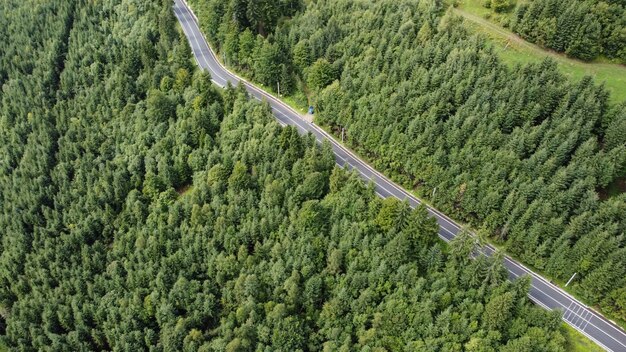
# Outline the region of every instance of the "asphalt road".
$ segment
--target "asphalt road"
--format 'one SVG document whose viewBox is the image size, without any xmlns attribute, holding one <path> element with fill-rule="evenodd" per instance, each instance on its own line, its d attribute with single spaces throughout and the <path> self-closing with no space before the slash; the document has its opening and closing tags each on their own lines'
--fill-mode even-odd
<svg viewBox="0 0 626 352">
<path fill-rule="evenodd" d="M 174 11 L 188 39 L 197 63 L 201 68 L 210 72 L 213 82 L 220 87 L 225 87 L 228 82 L 235 86 L 242 81 L 250 95 L 257 100 L 264 100 L 269 103 L 276 118 L 281 125 L 295 126 L 301 134 L 310 133 L 319 141 L 329 140 L 333 147 L 337 164 L 345 168 L 357 171 L 365 181 L 374 183 L 377 195 L 384 198 L 393 197 L 408 201 L 413 208 L 422 202 L 402 188 L 374 169 L 336 141 L 319 127 L 312 123 L 306 122 L 299 113 L 270 95 L 226 69 L 217 59 L 200 30 L 195 16 L 183 0 L 175 0 Z M 504 263 L 509 272 L 509 277 L 513 279 L 527 274 L 533 279 L 529 295 L 530 299 L 545 309 L 560 309 L 563 313 L 563 320 L 608 351 L 626 351 L 626 333 L 594 311 L 543 278 L 509 257 L 504 257 Z M 440 226 L 439 236 L 449 242 L 462 228 L 445 215 L 435 209 L 429 208 L 430 214 L 437 219 Z M 488 256 L 496 250 L 489 245 L 482 249 Z"/>
</svg>

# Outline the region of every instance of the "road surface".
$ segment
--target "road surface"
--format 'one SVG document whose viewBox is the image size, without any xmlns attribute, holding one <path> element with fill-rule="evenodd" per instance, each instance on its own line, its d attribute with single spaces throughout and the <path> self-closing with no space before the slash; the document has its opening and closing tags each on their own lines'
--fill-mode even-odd
<svg viewBox="0 0 626 352">
<path fill-rule="evenodd" d="M 382 198 L 393 197 L 408 201 L 413 208 L 421 203 L 418 199 L 374 169 L 336 141 L 319 127 L 312 123 L 306 122 L 300 114 L 274 97 L 229 71 L 219 62 L 199 29 L 197 18 L 183 0 L 175 0 L 174 11 L 190 44 L 197 64 L 211 74 L 213 82 L 220 87 L 225 87 L 228 82 L 235 86 L 242 81 L 251 97 L 268 102 L 272 108 L 273 113 L 281 125 L 295 126 L 301 134 L 310 133 L 320 142 L 327 139 L 332 144 L 337 164 L 343 167 L 357 171 L 365 181 L 375 183 L 376 193 Z M 504 263 L 509 272 L 509 277 L 513 279 L 528 274 L 532 280 L 529 296 L 532 301 L 546 309 L 560 309 L 563 313 L 563 320 L 608 351 L 626 352 L 626 333 L 580 302 L 545 279 L 508 257 L 504 257 Z M 430 214 L 437 219 L 440 227 L 439 236 L 449 242 L 461 231 L 461 227 L 445 215 L 435 209 L 429 208 Z M 496 249 L 488 245 L 482 250 L 490 256 Z"/>
</svg>

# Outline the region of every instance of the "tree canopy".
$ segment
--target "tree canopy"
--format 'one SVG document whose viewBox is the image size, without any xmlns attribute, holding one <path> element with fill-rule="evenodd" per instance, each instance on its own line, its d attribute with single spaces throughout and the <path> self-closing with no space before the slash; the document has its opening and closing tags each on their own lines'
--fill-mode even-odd
<svg viewBox="0 0 626 352">
<path fill-rule="evenodd" d="M 474 240 L 464 235 L 449 248 L 437 239 L 437 225 L 424 208 L 410 209 L 407 204 L 394 199 L 382 200 L 355 175 L 337 168 L 330 144 L 317 145 L 313 136 L 300 136 L 294 128 L 281 128 L 273 119 L 268 105 L 249 100 L 242 86 L 218 93 L 208 74 L 194 70 L 187 41 L 175 27 L 170 1 L 135 0 L 87 1 L 9 1 L 0 2 L 0 36 L 11 44 L 0 53 L 4 83 L 0 103 L 0 229 L 0 339 L 10 350 L 229 351 L 419 350 L 438 351 L 563 350 L 559 312 L 549 313 L 531 304 L 527 297 L 529 279 L 509 282 L 498 258 L 467 259 Z M 13 56 L 29 48 L 32 55 Z"/>
<path fill-rule="evenodd" d="M 293 93 L 296 100 L 305 93 L 316 108 L 316 122 L 343 137 L 347 144 L 395 180 L 426 198 L 447 214 L 471 224 L 505 247 L 509 253 L 554 278 L 565 281 L 578 272 L 571 289 L 615 318 L 625 319 L 624 298 L 626 259 L 626 193 L 608 194 L 605 189 L 626 177 L 626 105 L 610 105 L 608 92 L 589 77 L 574 82 L 559 73 L 554 62 L 547 58 L 544 62 L 510 68 L 503 64 L 483 37 L 471 34 L 459 18 L 444 10 L 442 1 L 388 0 L 372 2 L 345 0 L 322 0 L 310 2 L 266 37 L 257 37 L 254 52 L 270 46 L 297 85 Z M 222 49 L 224 35 L 243 36 L 243 32 L 229 32 L 230 17 L 223 17 L 220 35 L 208 36 Z M 264 71 L 234 63 L 234 67 L 263 83 Z M 218 6 L 225 0 L 190 0 L 195 8 Z M 579 1 L 548 1 L 559 6 L 574 7 Z M 594 25 L 592 21 L 572 21 L 576 25 Z M 532 1 L 527 14 L 542 2 Z M 611 8 L 621 7 L 618 2 L 604 4 Z M 209 24 L 201 15 L 200 20 L 208 31 Z M 541 25 L 529 25 L 535 30 L 547 28 Z M 572 30 L 571 37 L 585 39 Z"/>
</svg>

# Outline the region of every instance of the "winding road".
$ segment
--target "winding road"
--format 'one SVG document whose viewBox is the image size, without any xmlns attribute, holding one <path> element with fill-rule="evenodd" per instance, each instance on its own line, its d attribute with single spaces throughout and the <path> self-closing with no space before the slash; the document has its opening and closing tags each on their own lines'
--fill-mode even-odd
<svg viewBox="0 0 626 352">
<path fill-rule="evenodd" d="M 365 181 L 374 183 L 377 195 L 384 198 L 393 197 L 408 201 L 412 207 L 419 205 L 421 201 L 374 169 L 352 152 L 343 146 L 327 133 L 315 124 L 306 122 L 300 114 L 284 103 L 249 82 L 226 69 L 218 60 L 200 30 L 197 18 L 183 0 L 174 0 L 174 11 L 188 40 L 198 65 L 210 73 L 213 81 L 217 85 L 224 88 L 229 81 L 232 85 L 243 84 L 252 98 L 268 101 L 278 122 L 284 126 L 288 125 L 295 126 L 301 134 L 311 133 L 320 142 L 327 140 L 332 144 L 337 165 L 358 172 Z M 506 255 L 504 263 L 512 280 L 524 275 L 529 275 L 532 280 L 529 296 L 532 301 L 544 308 L 549 310 L 560 309 L 564 321 L 608 351 L 619 352 L 626 352 L 626 333 L 621 329 L 550 282 Z M 436 218 L 440 227 L 439 236 L 446 241 L 453 239 L 461 230 L 461 226 L 437 210 L 429 207 L 430 214 Z M 489 256 L 496 250 L 490 244 L 481 249 Z"/>
</svg>

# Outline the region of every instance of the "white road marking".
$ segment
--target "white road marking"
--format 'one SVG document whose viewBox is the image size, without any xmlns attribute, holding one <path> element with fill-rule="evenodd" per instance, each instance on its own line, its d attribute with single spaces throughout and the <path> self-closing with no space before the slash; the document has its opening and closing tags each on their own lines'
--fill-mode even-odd
<svg viewBox="0 0 626 352">
<path fill-rule="evenodd" d="M 588 324 L 589 326 L 589 321 L 588 319 L 585 323 L 585 324 L 582 328 L 583 332 L 587 327 Z M 588 312 L 590 311 L 587 311 L 588 315 L 584 318 L 587 319 L 591 316 L 591 313 Z"/>
<path fill-rule="evenodd" d="M 199 56 L 203 58 L 208 70 L 210 71 L 211 67 L 210 63 L 208 61 L 204 55 L 202 55 L 202 46 L 198 41 L 197 37 L 196 37 L 194 28 L 191 28 L 190 31 L 197 46 L 200 51 L 198 55 Z M 182 6 L 189 15 L 192 20 L 193 21 L 195 17 L 194 16 L 191 12 L 187 6 Z M 226 82 L 228 82 L 229 81 L 217 73 L 217 70 L 212 70 L 215 71 L 210 73 L 213 74 Z M 203 40 L 205 43 L 209 52 L 213 52 L 212 51 L 208 46 L 204 40 Z M 192 48 L 193 50 L 193 45 Z"/>
<path fill-rule="evenodd" d="M 595 338 L 590 335 L 584 331 L 581 330 L 575 327 L 573 328 L 577 329 L 581 333 L 597 344 L 601 347 L 608 351 L 613 351 Z M 545 309 L 549 311 L 553 310 L 539 300 L 538 300 L 529 293 L 527 296 L 536 304 Z M 598 330 L 603 332 L 605 332 L 602 330 Z"/>
<path fill-rule="evenodd" d="M 571 301 L 568 307 L 567 307 L 565 312 L 563 316 L 565 317 L 563 318 L 567 320 L 571 314 L 570 307 L 571 309 L 571 307 L 574 303 L 575 302 Z"/>
<path fill-rule="evenodd" d="M 606 336 L 607 336 L 619 344 L 626 348 L 626 345 L 616 339 L 612 336 L 608 334 L 591 322 L 591 321 L 587 320 L 588 324 L 592 326 L 598 330 L 604 332 Z M 535 286 L 533 288 L 542 293 L 547 297 L 565 309 L 565 305 L 548 294 L 539 288 Z M 573 327 L 582 332 L 582 330 L 576 326 L 573 326 Z M 574 312 L 573 311 L 574 315 L 578 315 Z M 532 297 L 531 293 L 528 294 Z M 548 309 L 551 310 L 553 309 Z"/>
</svg>

